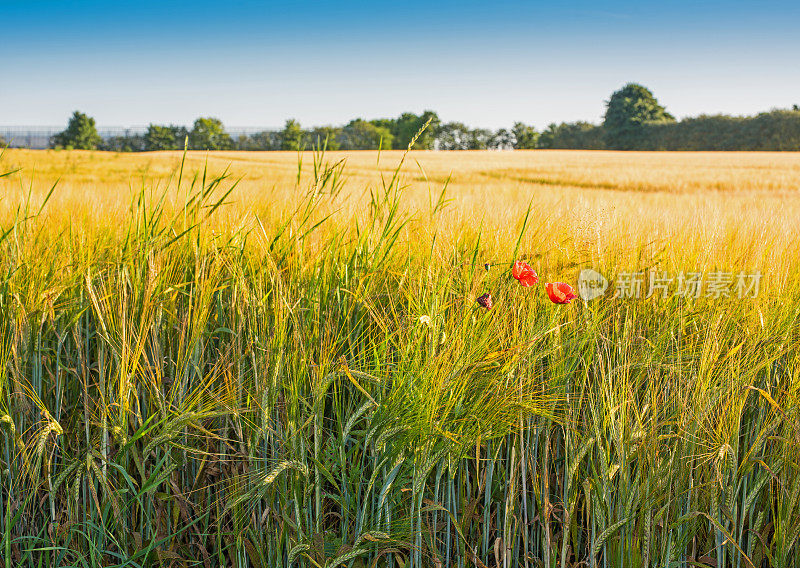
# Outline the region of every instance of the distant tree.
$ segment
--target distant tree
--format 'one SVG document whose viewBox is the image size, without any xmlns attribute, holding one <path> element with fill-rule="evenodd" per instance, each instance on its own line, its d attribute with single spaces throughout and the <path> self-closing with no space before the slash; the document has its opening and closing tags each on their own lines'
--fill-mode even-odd
<svg viewBox="0 0 800 568">
<path fill-rule="evenodd" d="M 792 110 L 795 111 L 800 111 L 800 105 L 796 104 L 795 103 L 792 107 Z"/>
<path fill-rule="evenodd" d="M 284 129 L 279 133 L 280 145 L 280 150 L 288 150 L 297 151 L 302 149 L 305 145 L 305 133 L 301 127 L 299 122 L 294 119 L 288 119 L 285 123 Z"/>
<path fill-rule="evenodd" d="M 255 150 L 255 143 L 251 136 L 244 134 L 240 134 L 234 141 L 234 149 L 238 151 L 250 151 Z"/>
<path fill-rule="evenodd" d="M 442 150 L 471 150 L 494 149 L 513 149 L 514 143 L 513 133 L 505 129 L 501 129 L 496 132 L 486 129 L 471 129 L 462 123 L 456 122 L 451 122 L 438 126 L 435 148 Z"/>
<path fill-rule="evenodd" d="M 323 149 L 332 151 L 340 149 L 340 145 L 339 140 L 343 129 L 339 127 L 324 126 L 315 128 L 310 132 L 309 136 L 312 147 L 316 149 Z"/>
<path fill-rule="evenodd" d="M 414 146 L 417 149 L 429 150 L 435 147 L 437 136 L 441 123 L 437 114 L 434 111 L 426 110 L 419 116 L 413 113 L 403 113 L 394 123 L 392 131 L 394 139 L 394 147 L 398 149 L 406 149 L 414 137 L 430 119 L 430 123 L 417 140 Z"/>
<path fill-rule="evenodd" d="M 644 128 L 643 142 L 640 148 L 646 150 L 765 151 L 800 151 L 800 112 L 786 109 L 760 113 L 755 116 L 704 115 L 684 119 L 678 122 L 648 123 Z"/>
<path fill-rule="evenodd" d="M 517 122 L 512 126 L 512 131 L 514 138 L 514 149 L 532 149 L 536 148 L 539 134 L 534 127 L 526 125 L 521 122 Z"/>
<path fill-rule="evenodd" d="M 605 131 L 606 144 L 610 149 L 627 150 L 636 149 L 641 142 L 644 124 L 656 122 L 669 122 L 674 121 L 674 117 L 666 111 L 664 107 L 660 105 L 650 90 L 640 84 L 630 83 L 613 93 L 607 104 L 603 127 Z"/>
<path fill-rule="evenodd" d="M 427 123 L 428 125 L 418 138 L 414 147 L 418 149 L 430 150 L 434 148 L 437 133 L 441 125 L 441 121 L 436 112 L 427 110 L 420 117 L 420 129 Z"/>
<path fill-rule="evenodd" d="M 398 120 L 391 118 L 382 118 L 378 119 L 373 119 L 368 122 L 378 127 L 387 128 L 395 137 L 397 132 L 397 124 Z"/>
<path fill-rule="evenodd" d="M 76 110 L 71 117 L 65 130 L 52 137 L 51 146 L 64 148 L 85 149 L 89 150 L 98 148 L 103 142 L 97 131 L 94 119 Z"/>
<path fill-rule="evenodd" d="M 280 137 L 280 132 L 272 131 L 260 131 L 249 136 L 249 146 L 250 150 L 263 151 L 279 150 L 281 142 Z"/>
<path fill-rule="evenodd" d="M 605 148 L 604 136 L 605 132 L 602 127 L 587 122 L 580 121 L 571 123 L 550 124 L 546 130 L 538 137 L 537 147 L 545 149 L 601 149 Z"/>
<path fill-rule="evenodd" d="M 225 132 L 223 124 L 219 119 L 211 117 L 202 117 L 195 120 L 192 130 L 189 133 L 189 147 L 194 150 L 228 150 L 233 148 L 234 144 L 229 134 Z"/>
<path fill-rule="evenodd" d="M 488 149 L 493 138 L 493 134 L 491 130 L 478 128 L 469 131 L 468 138 L 467 149 L 472 150 L 481 150 Z"/>
<path fill-rule="evenodd" d="M 489 149 L 504 150 L 513 149 L 515 146 L 515 138 L 513 132 L 503 128 L 501 128 L 493 134 L 489 142 Z"/>
<path fill-rule="evenodd" d="M 538 136 L 536 148 L 543 149 L 553 149 L 553 142 L 557 129 L 559 125 L 555 123 L 550 123 L 546 129 Z"/>
<path fill-rule="evenodd" d="M 435 147 L 440 150 L 445 150 L 449 151 L 456 150 L 465 150 L 469 148 L 470 140 L 470 135 L 471 129 L 462 123 L 456 122 L 450 122 L 441 125 L 438 129 Z"/>
<path fill-rule="evenodd" d="M 362 119 L 356 119 L 351 121 L 343 128 L 339 136 L 339 144 L 341 149 L 346 150 L 392 149 L 393 137 L 391 132 L 386 128 L 377 126 Z"/>
<path fill-rule="evenodd" d="M 189 134 L 186 128 L 182 126 L 171 125 L 167 126 L 150 124 L 144 136 L 145 150 L 150 151 L 173 150 L 183 150 L 186 138 Z"/>
<path fill-rule="evenodd" d="M 105 151 L 124 152 L 140 152 L 145 150 L 146 146 L 145 140 L 143 136 L 139 134 L 134 134 L 132 135 L 116 136 L 110 137 L 105 139 L 98 148 Z"/>
</svg>

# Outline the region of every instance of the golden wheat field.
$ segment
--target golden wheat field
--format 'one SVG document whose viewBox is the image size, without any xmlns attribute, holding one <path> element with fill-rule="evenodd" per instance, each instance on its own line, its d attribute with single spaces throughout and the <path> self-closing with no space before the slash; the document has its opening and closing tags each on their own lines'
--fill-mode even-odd
<svg viewBox="0 0 800 568">
<path fill-rule="evenodd" d="M 0 162 L 0 196 L 0 455 L 3 497 L 0 501 L 0 559 L 10 566 L 304 566 L 366 568 L 716 566 L 720 568 L 800 566 L 800 175 L 800 153 L 642 153 L 563 151 L 256 153 L 140 153 L 6 150 Z M 576 284 L 586 268 L 606 276 L 612 288 L 562 303 L 544 283 Z M 756 274 L 761 288 L 737 288 Z"/>
<path fill-rule="evenodd" d="M 465 230 L 486 226 L 501 240 L 504 229 L 513 231 L 530 203 L 535 213 L 539 237 L 575 241 L 581 251 L 602 259 L 611 249 L 656 246 L 674 260 L 684 258 L 713 264 L 720 258 L 772 269 L 785 268 L 795 257 L 800 241 L 800 153 L 644 152 L 556 151 L 513 151 L 411 152 L 402 169 L 400 181 L 405 190 L 402 206 L 417 210 L 427 209 L 445 187 L 449 205 L 445 224 Z M 48 214 L 80 221 L 86 227 L 102 225 L 130 207 L 132 197 L 143 188 L 154 194 L 173 187 L 182 160 L 182 152 L 128 153 L 10 150 L 3 156 L 6 169 L 21 169 L 20 175 L 0 179 L 0 207 L 7 216 L 26 192 L 43 195 L 57 182 Z M 269 216 L 285 209 L 312 175 L 312 152 L 188 152 L 184 170 L 197 173 L 208 167 L 208 177 L 227 171 L 239 183 L 229 197 L 221 217 L 236 225 L 251 213 Z M 343 162 L 344 199 L 340 206 L 359 209 L 372 191 L 390 179 L 403 154 L 399 151 L 330 152 L 324 157 L 329 163 Z M 178 204 L 182 199 L 168 191 Z"/>
<path fill-rule="evenodd" d="M 794 195 L 800 187 L 800 154 L 787 152 L 629 152 L 554 150 L 530 151 L 467 151 L 453 152 L 413 151 L 405 170 L 410 186 L 419 189 L 451 179 L 451 186 L 459 194 L 473 195 L 484 192 L 500 197 L 547 188 L 562 188 L 571 198 L 577 189 L 642 193 L 691 194 L 704 191 L 756 193 L 763 197 L 786 197 Z M 85 151 L 11 150 L 5 152 L 4 165 L 23 168 L 29 177 L 34 173 L 42 185 L 60 179 L 63 190 L 92 190 L 96 197 L 104 197 L 105 190 L 123 190 L 144 180 L 165 181 L 179 166 L 183 152 L 118 153 Z M 200 169 L 206 162 L 216 171 L 229 166 L 236 177 L 242 177 L 245 190 L 291 186 L 296 178 L 299 158 L 309 167 L 311 152 L 192 152 L 187 153 L 187 164 Z M 386 174 L 394 171 L 403 151 L 382 151 L 327 152 L 329 161 L 347 160 L 347 176 L 357 184 L 373 183 L 378 171 Z"/>
</svg>

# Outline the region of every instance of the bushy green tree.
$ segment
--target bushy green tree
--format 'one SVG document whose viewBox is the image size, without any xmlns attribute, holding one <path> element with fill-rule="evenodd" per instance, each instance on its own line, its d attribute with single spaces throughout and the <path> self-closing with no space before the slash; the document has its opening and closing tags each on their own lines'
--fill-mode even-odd
<svg viewBox="0 0 800 568">
<path fill-rule="evenodd" d="M 193 127 L 189 135 L 189 147 L 194 150 L 228 150 L 233 148 L 234 144 L 229 134 L 225 132 L 223 124 L 219 119 L 211 117 L 202 117 L 195 120 Z"/>
<path fill-rule="evenodd" d="M 492 130 L 477 128 L 469 131 L 467 149 L 472 150 L 484 150 L 489 148 L 493 137 Z"/>
<path fill-rule="evenodd" d="M 581 121 L 570 123 L 550 124 L 546 130 L 538 137 L 537 148 L 548 149 L 601 149 L 605 148 L 604 135 L 604 129 L 597 125 Z"/>
<path fill-rule="evenodd" d="M 472 129 L 460 122 L 450 122 L 438 126 L 435 147 L 441 150 L 469 150 L 492 149 L 510 149 L 514 147 L 514 133 L 506 129 L 500 129 L 496 132 L 486 129 Z"/>
<path fill-rule="evenodd" d="M 493 133 L 488 145 L 489 149 L 502 150 L 506 150 L 513 149 L 515 145 L 515 138 L 512 131 L 502 128 Z"/>
<path fill-rule="evenodd" d="M 305 133 L 296 119 L 288 119 L 285 123 L 284 129 L 279 133 L 280 145 L 280 149 L 283 150 L 297 151 L 303 149 L 306 144 Z"/>
<path fill-rule="evenodd" d="M 251 149 L 260 151 L 279 150 L 281 142 L 280 137 L 280 132 L 272 131 L 263 131 L 252 134 L 250 138 Z"/>
<path fill-rule="evenodd" d="M 643 126 L 648 123 L 674 121 L 674 117 L 666 111 L 664 107 L 660 105 L 651 91 L 642 85 L 634 83 L 628 83 L 621 89 L 613 93 L 608 102 L 603 124 L 606 146 L 611 149 L 624 150 L 636 149 L 642 143 Z"/>
<path fill-rule="evenodd" d="M 526 125 L 521 122 L 516 122 L 511 129 L 514 136 L 514 149 L 532 149 L 536 148 L 539 134 L 534 127 Z"/>
<path fill-rule="evenodd" d="M 387 128 L 376 126 L 369 122 L 362 119 L 356 119 L 351 121 L 343 128 L 339 137 L 339 144 L 341 149 L 346 150 L 357 150 L 392 149 L 393 139 L 392 133 Z"/>
<path fill-rule="evenodd" d="M 106 151 L 123 152 L 139 152 L 144 151 L 146 146 L 144 137 L 139 134 L 130 134 L 132 135 L 115 136 L 107 138 L 102 142 L 98 149 Z"/>
<path fill-rule="evenodd" d="M 424 130 L 415 143 L 414 148 L 426 150 L 434 149 L 438 133 L 441 123 L 438 115 L 434 111 L 426 110 L 420 116 L 413 113 L 403 113 L 394 123 L 392 131 L 394 147 L 398 149 L 406 149 L 414 137 L 425 124 L 430 120 L 428 127 Z"/>
<path fill-rule="evenodd" d="M 65 130 L 55 135 L 51 142 L 51 146 L 56 147 L 90 150 L 97 149 L 103 142 L 97 131 L 94 119 L 76 110 L 71 117 Z"/>
<path fill-rule="evenodd" d="M 441 125 L 438 129 L 436 144 L 436 149 L 449 151 L 458 150 L 465 150 L 469 148 L 470 140 L 470 128 L 459 122 L 450 122 Z"/>
<path fill-rule="evenodd" d="M 249 136 L 245 134 L 240 134 L 234 141 L 234 149 L 238 151 L 251 151 L 255 149 L 253 139 Z"/>
<path fill-rule="evenodd" d="M 310 141 L 313 148 L 320 149 L 331 150 L 331 151 L 340 149 L 340 144 L 339 140 L 342 132 L 342 128 L 329 126 L 315 127 L 309 134 Z"/>
<path fill-rule="evenodd" d="M 664 123 L 649 123 L 645 125 L 640 148 L 646 150 L 731 151 L 800 151 L 800 112 L 792 110 L 775 110 L 751 116 L 704 115 L 684 119 L 678 122 Z"/>
<path fill-rule="evenodd" d="M 182 126 L 171 125 L 167 126 L 150 124 L 144 136 L 145 148 L 148 151 L 175 150 L 183 150 L 185 143 L 188 132 L 186 128 Z"/>
</svg>

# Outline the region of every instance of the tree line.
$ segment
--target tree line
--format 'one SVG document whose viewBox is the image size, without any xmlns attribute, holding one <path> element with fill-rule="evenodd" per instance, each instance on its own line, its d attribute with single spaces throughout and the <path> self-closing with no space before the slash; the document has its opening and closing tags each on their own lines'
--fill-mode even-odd
<svg viewBox="0 0 800 568">
<path fill-rule="evenodd" d="M 795 104 L 792 109 L 768 111 L 754 116 L 705 115 L 677 120 L 660 104 L 650 90 L 636 83 L 630 83 L 612 94 L 606 105 L 604 120 L 600 125 L 582 121 L 553 123 L 541 132 L 532 126 L 517 122 L 509 129 L 494 130 L 470 127 L 460 122 L 442 122 L 435 112 L 403 113 L 399 117 L 373 120 L 355 119 L 342 126 L 323 126 L 307 129 L 294 119 L 288 119 L 282 129 L 232 137 L 218 118 L 199 117 L 189 129 L 183 126 L 150 124 L 143 134 L 103 138 L 98 134 L 94 119 L 78 111 L 73 114 L 66 129 L 51 138 L 51 148 L 96 149 L 125 152 L 171 150 L 239 150 L 259 151 L 280 150 L 296 151 L 316 147 L 324 147 L 329 150 L 405 149 L 414 140 L 414 148 L 427 150 L 544 149 L 675 150 L 800 150 L 800 108 Z M 426 128 L 414 139 L 425 124 Z"/>
</svg>

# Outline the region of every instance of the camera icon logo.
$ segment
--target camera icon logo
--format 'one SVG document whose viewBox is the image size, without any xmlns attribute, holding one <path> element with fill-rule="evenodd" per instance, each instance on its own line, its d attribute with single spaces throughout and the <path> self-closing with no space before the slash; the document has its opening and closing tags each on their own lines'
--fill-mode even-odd
<svg viewBox="0 0 800 568">
<path fill-rule="evenodd" d="M 603 295 L 608 287 L 609 282 L 603 275 L 592 269 L 582 269 L 578 278 L 578 288 L 579 294 L 584 301 L 589 301 Z"/>
</svg>

